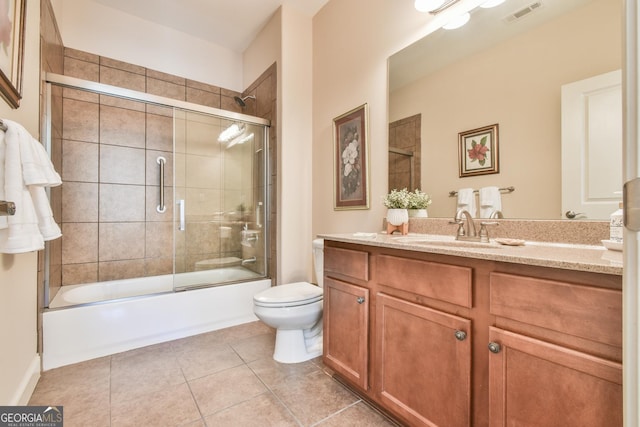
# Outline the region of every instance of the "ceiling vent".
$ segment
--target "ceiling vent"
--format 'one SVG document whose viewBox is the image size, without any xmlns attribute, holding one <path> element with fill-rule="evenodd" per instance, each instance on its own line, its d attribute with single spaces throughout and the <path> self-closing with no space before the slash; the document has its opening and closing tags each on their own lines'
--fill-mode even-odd
<svg viewBox="0 0 640 427">
<path fill-rule="evenodd" d="M 510 14 L 504 18 L 504 22 L 510 23 L 523 18 L 527 16 L 536 10 L 543 6 L 541 1 L 537 1 L 530 4 Z"/>
</svg>

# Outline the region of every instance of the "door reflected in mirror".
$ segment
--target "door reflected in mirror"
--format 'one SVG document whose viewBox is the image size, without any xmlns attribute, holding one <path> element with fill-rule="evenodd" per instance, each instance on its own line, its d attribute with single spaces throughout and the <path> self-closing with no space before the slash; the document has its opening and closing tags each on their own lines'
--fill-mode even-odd
<svg viewBox="0 0 640 427">
<path fill-rule="evenodd" d="M 456 209 L 456 199 L 448 194 L 461 188 L 515 187 L 516 191 L 502 196 L 504 218 L 556 219 L 565 218 L 562 203 L 562 160 L 561 87 L 570 83 L 620 69 L 622 65 L 622 2 L 618 0 L 540 0 L 541 6 L 521 19 L 512 19 L 515 12 L 530 4 L 531 0 L 508 0 L 497 8 L 472 10 L 469 24 L 456 30 L 439 30 L 390 57 L 389 62 L 389 178 L 390 188 L 412 187 L 408 157 L 413 159 L 413 185 L 431 195 L 433 202 L 429 208 L 429 217 L 452 217 Z M 500 127 L 500 170 L 497 174 L 459 178 L 458 171 L 458 134 L 463 131 L 481 127 L 497 122 Z M 606 172 L 619 175 L 621 190 L 622 184 L 621 163 L 601 165 Z M 605 138 L 603 150 L 621 150 L 621 139 Z M 407 137 L 409 131 L 397 125 L 414 117 L 414 141 Z M 413 158 L 393 151 L 413 151 Z M 620 194 L 610 194 L 611 201 L 620 200 Z M 581 216 L 575 219 L 607 219 Z M 402 144 L 415 147 L 409 150 Z M 416 140 L 420 150 L 415 149 Z"/>
</svg>

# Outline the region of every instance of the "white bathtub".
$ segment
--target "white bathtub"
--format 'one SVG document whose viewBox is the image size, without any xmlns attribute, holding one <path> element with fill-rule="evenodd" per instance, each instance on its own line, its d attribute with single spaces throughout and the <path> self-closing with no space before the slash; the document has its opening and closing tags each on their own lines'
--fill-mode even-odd
<svg viewBox="0 0 640 427">
<path fill-rule="evenodd" d="M 225 275 L 226 280 L 250 280 L 223 286 L 202 287 L 181 292 L 172 292 L 173 275 L 62 287 L 43 315 L 43 369 L 45 370 L 153 344 L 258 320 L 253 313 L 253 295 L 271 286 L 271 279 L 255 279 L 255 274 L 239 266 L 221 269 L 181 274 L 176 276 L 176 287 L 186 289 L 190 286 L 198 286 L 206 281 L 216 284 L 216 275 Z"/>
</svg>

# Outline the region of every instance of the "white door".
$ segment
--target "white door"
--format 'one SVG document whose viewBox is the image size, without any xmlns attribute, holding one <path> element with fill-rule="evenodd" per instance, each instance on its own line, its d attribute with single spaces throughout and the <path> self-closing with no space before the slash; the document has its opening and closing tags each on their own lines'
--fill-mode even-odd
<svg viewBox="0 0 640 427">
<path fill-rule="evenodd" d="M 609 215 L 618 208 L 618 204 L 622 199 L 622 94 L 621 71 L 618 70 L 562 86 L 562 217 L 581 219 L 608 219 Z M 573 211 L 576 215 L 566 214 Z"/>
</svg>

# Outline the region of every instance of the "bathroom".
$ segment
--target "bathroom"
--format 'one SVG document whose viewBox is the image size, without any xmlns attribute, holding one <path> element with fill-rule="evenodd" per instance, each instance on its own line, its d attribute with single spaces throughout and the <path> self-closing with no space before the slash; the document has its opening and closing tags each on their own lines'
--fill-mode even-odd
<svg viewBox="0 0 640 427">
<path fill-rule="evenodd" d="M 279 215 L 276 226 L 278 264 L 271 270 L 278 273 L 278 283 L 312 279 L 311 240 L 317 233 L 379 230 L 386 212 L 379 200 L 386 192 L 386 172 L 387 98 L 387 60 L 390 55 L 426 34 L 424 17 L 411 12 L 412 4 L 397 8 L 396 1 L 363 8 L 362 2 L 333 0 L 313 18 L 302 14 L 294 8 L 286 6 L 270 21 L 260 39 L 268 48 L 255 43 L 246 50 L 244 62 L 246 81 L 238 84 L 219 83 L 223 87 L 235 87 L 240 92 L 263 73 L 266 68 L 278 60 L 278 104 L 276 125 L 280 128 L 273 132 L 279 157 L 278 170 L 273 172 L 279 177 L 278 202 L 273 204 Z M 333 173 L 331 119 L 365 102 L 369 105 L 370 162 L 374 166 L 371 178 L 371 205 L 369 210 L 337 211 L 333 210 L 333 190 L 327 183 Z M 2 323 L 20 325 L 9 338 L 25 350 L 11 354 L 3 366 L 9 366 L 21 376 L 10 383 L 19 384 L 36 354 L 36 319 L 31 309 L 36 297 L 31 291 L 19 287 L 2 291 L 12 295 L 12 305 L 2 310 Z M 3 114 L 22 123 L 35 133 L 39 127 L 39 94 L 33 88 L 39 85 L 39 40 L 35 32 L 28 32 L 25 48 L 24 97 L 19 110 L 3 109 Z M 3 257 L 2 281 L 36 283 L 36 257 L 32 254 L 15 257 Z M 151 53 L 147 67 L 164 70 L 163 64 L 167 56 L 181 57 L 178 52 L 166 50 L 171 47 L 164 45 Z M 96 40 L 105 57 L 119 57 L 105 45 L 126 46 L 125 32 L 106 39 Z M 40 6 L 32 1 L 28 5 L 27 28 L 39 28 Z M 355 53 L 343 52 L 338 48 L 346 39 L 361 47 Z M 86 12 L 85 5 L 65 2 L 67 14 Z M 198 54 L 191 54 L 192 69 L 214 69 L 210 66 L 203 67 Z M 387 28 L 388 37 L 381 39 L 379 28 Z M 229 80 L 238 79 L 241 74 L 230 72 Z M 207 80 L 199 76 L 206 71 L 199 71 L 194 80 Z M 124 61 L 134 63 L 133 58 L 119 58 Z M 180 75 L 186 74 L 168 69 L 171 74 Z M 91 50 L 77 44 L 78 50 Z M 241 61 L 234 56 L 229 63 Z M 268 52 L 268 60 L 259 58 Z"/>
</svg>

